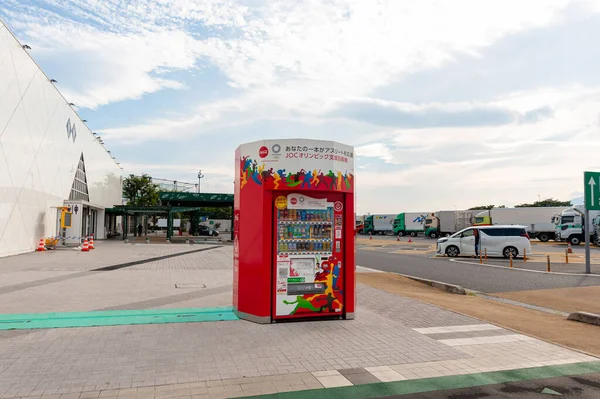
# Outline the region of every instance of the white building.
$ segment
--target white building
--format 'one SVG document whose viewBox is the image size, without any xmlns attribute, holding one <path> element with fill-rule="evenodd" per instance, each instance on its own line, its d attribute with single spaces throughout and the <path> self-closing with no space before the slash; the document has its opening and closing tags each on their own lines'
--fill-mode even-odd
<svg viewBox="0 0 600 399">
<path fill-rule="evenodd" d="M 108 230 L 116 230 L 118 222 L 114 216 L 105 215 L 105 209 L 121 204 L 122 192 L 121 168 L 79 117 L 73 109 L 6 26 L 0 20 L 0 257 L 33 251 L 41 238 L 54 237 L 60 234 L 70 238 L 66 243 L 79 243 L 80 238 L 94 233 L 97 239 L 105 238 Z M 57 208 L 69 204 L 72 209 L 73 224 L 71 228 L 61 232 Z"/>
</svg>

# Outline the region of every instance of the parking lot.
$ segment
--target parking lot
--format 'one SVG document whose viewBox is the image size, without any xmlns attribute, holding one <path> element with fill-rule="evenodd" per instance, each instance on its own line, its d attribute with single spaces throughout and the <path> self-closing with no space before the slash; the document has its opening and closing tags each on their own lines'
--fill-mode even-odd
<svg viewBox="0 0 600 399">
<path fill-rule="evenodd" d="M 491 293 L 501 292 L 562 288 L 600 285 L 600 248 L 591 246 L 592 262 L 591 270 L 593 275 L 580 275 L 585 273 L 584 254 L 584 246 L 574 247 L 573 253 L 569 255 L 569 263 L 566 265 L 565 252 L 567 244 L 552 242 L 543 243 L 532 239 L 532 252 L 526 262 L 521 258 L 513 260 L 513 268 L 510 268 L 510 261 L 502 257 L 489 258 L 481 263 L 479 258 L 469 257 L 450 258 L 446 256 L 436 254 L 436 241 L 428 238 L 418 237 L 410 238 L 385 236 L 368 237 L 357 236 L 357 264 L 370 268 L 459 285 L 472 290 Z M 548 255 L 551 261 L 551 273 L 546 272 Z"/>
</svg>

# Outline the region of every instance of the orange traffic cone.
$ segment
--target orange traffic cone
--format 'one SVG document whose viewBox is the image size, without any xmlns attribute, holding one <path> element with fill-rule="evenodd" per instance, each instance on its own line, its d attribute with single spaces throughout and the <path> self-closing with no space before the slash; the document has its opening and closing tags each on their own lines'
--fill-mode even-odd
<svg viewBox="0 0 600 399">
<path fill-rule="evenodd" d="M 400 241 L 400 235 L 397 236 L 397 241 Z"/>
<path fill-rule="evenodd" d="M 40 238 L 40 242 L 39 240 L 38 246 L 36 251 L 46 251 L 45 245 L 44 243 L 44 239 L 42 238 L 41 240 Z"/>
<path fill-rule="evenodd" d="M 408 243 L 412 243 L 412 239 L 409 235 Z"/>
<path fill-rule="evenodd" d="M 572 247 L 570 242 L 569 241 L 568 246 L 567 252 L 569 253 L 573 253 Z"/>
<path fill-rule="evenodd" d="M 90 250 L 94 250 L 95 249 L 94 244 L 94 237 L 92 234 L 90 237 L 89 244 L 89 248 Z"/>
<path fill-rule="evenodd" d="M 84 241 L 83 246 L 81 250 L 83 252 L 88 252 L 89 250 L 89 246 L 87 238 Z"/>
<path fill-rule="evenodd" d="M 369 232 L 369 239 L 372 240 L 372 234 L 373 233 Z"/>
</svg>

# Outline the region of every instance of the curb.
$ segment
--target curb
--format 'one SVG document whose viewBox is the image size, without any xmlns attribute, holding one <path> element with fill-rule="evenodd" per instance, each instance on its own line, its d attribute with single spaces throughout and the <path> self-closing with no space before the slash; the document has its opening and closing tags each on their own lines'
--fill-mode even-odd
<svg viewBox="0 0 600 399">
<path fill-rule="evenodd" d="M 579 312 L 570 313 L 566 320 L 578 321 L 579 322 L 600 326 L 600 315 L 595 314 L 587 312 L 583 312 Z"/>
<path fill-rule="evenodd" d="M 455 285 L 437 281 L 420 278 L 412 276 L 404 275 L 400 274 L 400 275 L 415 281 L 423 283 L 431 286 L 445 291 L 451 293 L 459 295 L 467 295 L 466 290 L 462 287 L 458 285 Z"/>
</svg>

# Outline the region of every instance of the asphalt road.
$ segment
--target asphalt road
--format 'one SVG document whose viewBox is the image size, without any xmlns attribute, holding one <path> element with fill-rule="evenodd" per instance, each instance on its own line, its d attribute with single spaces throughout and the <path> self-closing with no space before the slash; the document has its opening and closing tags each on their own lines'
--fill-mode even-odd
<svg viewBox="0 0 600 399">
<path fill-rule="evenodd" d="M 356 249 L 356 264 L 361 266 L 384 271 L 398 273 L 428 279 L 459 285 L 469 289 L 488 293 L 585 286 L 600 285 L 600 276 L 574 276 L 553 274 L 535 273 L 513 269 L 512 270 L 451 262 L 447 258 L 437 259 L 432 259 L 426 256 L 418 255 L 391 254 L 384 250 L 370 250 Z"/>
</svg>

